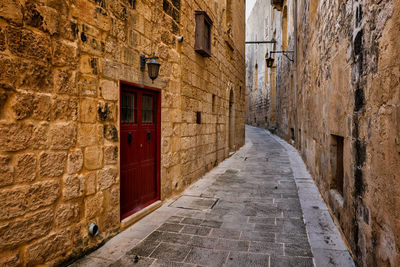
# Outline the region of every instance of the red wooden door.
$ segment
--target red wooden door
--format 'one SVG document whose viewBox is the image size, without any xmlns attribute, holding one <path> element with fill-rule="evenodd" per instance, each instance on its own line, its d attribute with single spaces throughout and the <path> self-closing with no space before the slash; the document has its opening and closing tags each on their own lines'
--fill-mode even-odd
<svg viewBox="0 0 400 267">
<path fill-rule="evenodd" d="M 121 199 L 120 205 L 121 211 L 121 219 L 125 218 L 159 199 L 159 160 L 157 156 L 159 152 L 159 116 L 160 104 L 159 93 L 155 91 L 141 89 L 133 86 L 122 84 L 121 87 L 120 107 L 121 111 L 120 128 L 121 166 L 120 165 L 121 175 L 120 189 Z"/>
</svg>

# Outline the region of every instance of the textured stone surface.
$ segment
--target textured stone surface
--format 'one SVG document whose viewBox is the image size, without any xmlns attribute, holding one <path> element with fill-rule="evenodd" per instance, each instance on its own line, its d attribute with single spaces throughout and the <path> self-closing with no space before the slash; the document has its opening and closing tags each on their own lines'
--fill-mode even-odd
<svg viewBox="0 0 400 267">
<path fill-rule="evenodd" d="M 42 61 L 46 62 L 50 60 L 51 55 L 50 54 L 51 49 L 50 38 L 44 35 L 40 35 L 32 31 L 19 28 L 7 27 L 6 32 L 8 43 L 9 48 L 14 54 L 24 58 L 29 58 L 35 60 Z"/>
<path fill-rule="evenodd" d="M 15 247 L 26 242 L 45 235 L 49 233 L 51 229 L 53 220 L 54 212 L 50 209 L 45 209 L 29 216 L 9 222 L 0 224 L 0 248 L 2 249 Z"/>
<path fill-rule="evenodd" d="M 96 146 L 94 147 L 86 147 L 84 151 L 84 166 L 89 170 L 95 170 L 100 168 L 101 166 L 102 168 L 103 158 L 103 153 L 102 149 Z"/>
<path fill-rule="evenodd" d="M 77 221 L 80 219 L 81 212 L 81 208 L 79 204 L 63 204 L 58 207 L 57 208 L 55 214 L 55 223 L 57 227 L 61 227 L 68 226 Z"/>
<path fill-rule="evenodd" d="M 98 179 L 98 190 L 103 190 L 108 188 L 116 182 L 118 171 L 116 168 L 106 168 L 104 169 L 99 171 L 97 175 Z"/>
<path fill-rule="evenodd" d="M 0 260 L 0 264 L 1 266 L 10 267 L 17 266 L 21 264 L 21 258 L 18 251 L 12 251 L 10 252 L 3 252 L 1 255 Z"/>
<path fill-rule="evenodd" d="M 36 177 L 37 173 L 36 169 L 37 163 L 36 155 L 32 154 L 22 154 L 17 157 L 17 161 L 15 169 L 15 181 L 18 182 L 26 182 L 33 181 Z"/>
<path fill-rule="evenodd" d="M 63 177 L 63 199 L 68 200 L 83 196 L 85 188 L 84 179 L 85 178 L 81 175 L 68 175 Z"/>
<path fill-rule="evenodd" d="M 71 123 L 67 123 L 69 124 L 54 124 L 52 127 L 51 125 L 49 133 L 50 139 L 50 144 L 52 149 L 60 150 L 61 149 L 68 149 L 74 146 L 76 142 L 76 125 Z"/>
<path fill-rule="evenodd" d="M 0 156 L 0 187 L 5 185 L 12 184 L 13 182 L 13 176 L 14 170 L 12 165 L 11 164 L 11 157 L 7 156 Z"/>
<path fill-rule="evenodd" d="M 105 164 L 113 164 L 117 163 L 118 159 L 118 147 L 116 146 L 113 146 L 109 147 L 105 147 L 104 150 L 104 156 Z"/>
<path fill-rule="evenodd" d="M 118 84 L 112 81 L 106 80 L 102 80 L 100 83 L 101 94 L 105 100 L 117 100 L 119 96 L 119 91 Z"/>
<path fill-rule="evenodd" d="M 97 183 L 96 178 L 96 172 L 90 172 L 92 173 L 87 173 L 84 178 L 85 184 L 85 189 L 86 195 L 90 195 L 96 193 L 96 187 Z"/>
<path fill-rule="evenodd" d="M 31 137 L 32 131 L 32 125 L 24 124 L 5 124 L 7 125 L 2 124 L 0 127 L 0 147 L 2 147 L 4 151 L 18 151 L 27 148 Z"/>
<path fill-rule="evenodd" d="M 43 153 L 40 155 L 39 166 L 39 173 L 41 177 L 45 176 L 56 177 L 62 175 L 64 172 L 65 167 L 67 159 L 67 153 L 65 152 L 51 152 L 47 153 Z"/>
<path fill-rule="evenodd" d="M 72 244 L 71 236 L 71 232 L 65 229 L 64 231 L 48 236 L 33 243 L 27 247 L 26 255 L 27 265 L 35 265 L 44 263 L 59 256 L 63 254 L 65 250 L 69 248 Z"/>
<path fill-rule="evenodd" d="M 71 174 L 79 172 L 82 169 L 83 165 L 83 154 L 81 149 L 76 149 L 78 150 L 74 150 L 69 153 L 68 158 L 67 170 L 68 174 Z"/>
<path fill-rule="evenodd" d="M 4 0 L 0 5 L 0 17 L 1 17 L 12 22 L 13 23 L 18 24 L 22 24 L 22 20 L 23 16 L 22 11 L 22 5 L 16 0 Z"/>
<path fill-rule="evenodd" d="M 35 210 L 42 207 L 50 205 L 55 203 L 58 198 L 60 197 L 61 193 L 60 183 L 57 181 L 44 181 L 33 184 L 29 187 L 25 196 L 25 200 L 29 209 L 31 210 Z"/>
</svg>

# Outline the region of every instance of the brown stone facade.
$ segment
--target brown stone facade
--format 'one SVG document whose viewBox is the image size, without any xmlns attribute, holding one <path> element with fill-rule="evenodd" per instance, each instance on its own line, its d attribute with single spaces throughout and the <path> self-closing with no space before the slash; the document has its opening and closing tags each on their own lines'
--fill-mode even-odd
<svg viewBox="0 0 400 267">
<path fill-rule="evenodd" d="M 361 266 L 399 266 L 400 262 L 400 183 L 400 119 L 399 63 L 397 56 L 400 51 L 399 39 L 400 19 L 400 4 L 395 1 L 338 1 L 332 4 L 325 1 L 311 0 L 313 1 L 298 1 L 297 24 L 297 64 L 278 64 L 276 71 L 277 111 L 276 115 L 277 133 L 287 140 L 292 140 L 301 153 L 335 219 L 340 226 L 356 261 Z M 283 8 L 287 5 L 289 20 L 294 18 L 294 14 L 289 11 L 294 9 L 294 1 L 284 1 L 282 8 L 271 12 L 283 12 Z M 287 39 L 289 49 L 295 49 L 294 27 L 289 27 Z M 267 25 L 277 32 L 283 32 L 284 24 Z"/>
<path fill-rule="evenodd" d="M 121 81 L 157 88 L 161 91 L 161 199 L 169 198 L 181 191 L 225 158 L 244 144 L 245 100 L 244 32 L 244 0 L 222 2 L 199 0 L 188 1 L 172 0 L 146 1 L 124 0 L 2 0 L 0 6 L 0 266 L 41 265 L 56 265 L 67 262 L 98 246 L 120 231 L 120 177 L 119 98 Z M 195 10 L 205 11 L 212 21 L 211 36 L 211 57 L 204 57 L 194 51 Z M 161 64 L 160 74 L 153 85 L 146 72 L 140 71 L 139 62 L 140 53 L 150 57 L 154 52 Z M 89 237 L 88 226 L 92 221 L 99 225 L 99 236 Z M 201 111 L 201 124 L 196 123 L 196 113 Z M 183 36 L 183 42 L 177 42 L 177 36 Z M 234 17 L 227 15 L 229 10 Z"/>
</svg>

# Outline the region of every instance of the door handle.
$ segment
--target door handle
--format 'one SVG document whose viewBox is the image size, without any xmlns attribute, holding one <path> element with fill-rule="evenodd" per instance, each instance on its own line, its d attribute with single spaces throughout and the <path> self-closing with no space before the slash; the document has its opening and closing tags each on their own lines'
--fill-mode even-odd
<svg viewBox="0 0 400 267">
<path fill-rule="evenodd" d="M 151 132 L 147 132 L 147 142 L 151 142 Z"/>
<path fill-rule="evenodd" d="M 128 132 L 128 144 L 131 145 L 132 143 L 132 133 L 130 132 Z"/>
</svg>

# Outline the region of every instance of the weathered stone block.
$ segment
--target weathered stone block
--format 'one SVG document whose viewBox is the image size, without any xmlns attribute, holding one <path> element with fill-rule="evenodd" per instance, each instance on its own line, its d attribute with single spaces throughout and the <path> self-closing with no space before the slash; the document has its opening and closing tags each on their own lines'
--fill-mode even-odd
<svg viewBox="0 0 400 267">
<path fill-rule="evenodd" d="M 98 171 L 98 190 L 102 190 L 106 189 L 110 187 L 114 184 L 116 183 L 117 176 L 118 174 L 118 170 L 115 168 L 106 168 L 103 170 Z"/>
<path fill-rule="evenodd" d="M 4 124 L 0 126 L 0 147 L 5 151 L 18 151 L 27 148 L 32 134 L 32 125 L 24 124 Z"/>
<path fill-rule="evenodd" d="M 103 134 L 103 127 L 102 125 L 92 124 L 80 124 L 78 130 L 78 144 L 81 146 L 89 146 L 101 143 L 102 138 Z"/>
<path fill-rule="evenodd" d="M 116 164 L 118 159 L 118 147 L 116 146 L 112 146 L 110 147 L 106 147 L 104 148 L 104 152 L 105 164 Z"/>
<path fill-rule="evenodd" d="M 98 105 L 97 114 L 98 112 L 98 119 L 101 121 L 114 121 L 114 120 L 116 117 L 116 109 L 115 104 L 107 102 L 100 102 Z"/>
<path fill-rule="evenodd" d="M 0 87 L 0 115 L 1 117 L 4 108 L 7 102 L 7 101 L 13 93 L 9 90 L 3 89 L 1 85 Z"/>
<path fill-rule="evenodd" d="M 17 187 L 10 189 L 0 190 L 0 220 L 8 219 L 16 217 L 25 214 L 27 211 L 27 200 L 26 202 L 25 197 L 28 187 L 26 186 L 24 187 Z"/>
<path fill-rule="evenodd" d="M 96 57 L 92 57 L 88 55 L 83 55 L 85 56 L 81 56 L 80 61 L 80 72 L 85 74 L 89 74 L 98 75 L 99 73 L 99 67 L 98 58 Z"/>
<path fill-rule="evenodd" d="M 15 88 L 15 84 L 18 77 L 17 69 L 16 66 L 18 63 L 18 61 L 8 55 L 4 54 L 0 54 L 0 63 L 2 67 L 2 71 L 0 73 L 0 80 L 2 84 L 3 90 L 6 89 L 13 89 Z"/>
<path fill-rule="evenodd" d="M 87 98 L 81 98 L 79 109 L 79 118 L 81 122 L 85 122 L 92 123 L 96 122 L 97 108 L 97 102 L 95 99 Z"/>
<path fill-rule="evenodd" d="M 41 177 L 47 176 L 54 177 L 61 176 L 64 172 L 67 157 L 67 153 L 65 152 L 45 152 L 40 155 L 39 165 L 40 169 L 39 173 Z"/>
<path fill-rule="evenodd" d="M 50 7 L 41 5 L 35 1 L 27 1 L 25 5 L 24 19 L 28 25 L 38 28 L 53 35 L 59 33 L 60 14 L 54 9 Z"/>
<path fill-rule="evenodd" d="M 116 82 L 107 80 L 101 80 L 100 84 L 100 88 L 101 94 L 105 100 L 118 100 L 119 94 L 119 90 L 118 85 Z"/>
<path fill-rule="evenodd" d="M 78 51 L 76 46 L 65 44 L 67 43 L 60 42 L 56 42 L 55 44 L 53 56 L 53 64 L 57 66 L 63 66 L 61 67 L 68 66 L 76 66 L 78 62 L 78 56 L 77 58 Z"/>
<path fill-rule="evenodd" d="M 118 133 L 117 128 L 113 125 L 104 125 L 104 138 L 108 140 L 113 142 L 117 142 L 118 140 Z"/>
<path fill-rule="evenodd" d="M 55 223 L 57 227 L 63 227 L 68 226 L 74 223 L 75 222 L 79 221 L 81 212 L 81 208 L 79 204 L 63 204 L 58 207 L 57 207 L 55 215 Z"/>
<path fill-rule="evenodd" d="M 71 232 L 70 230 L 64 230 L 60 232 L 52 234 L 49 236 L 41 239 L 28 246 L 26 250 L 26 261 L 27 265 L 32 266 L 45 263 L 60 256 L 64 254 L 69 250 L 72 245 Z"/>
<path fill-rule="evenodd" d="M 65 200 L 68 200 L 83 196 L 84 190 L 85 189 L 84 178 L 82 175 L 78 176 L 79 175 L 69 175 L 64 177 L 63 182 L 63 196 Z"/>
<path fill-rule="evenodd" d="M 68 156 L 68 160 L 67 173 L 70 174 L 78 173 L 82 168 L 83 166 L 83 154 L 81 149 L 77 149 L 72 151 L 71 151 Z"/>
<path fill-rule="evenodd" d="M 17 86 L 22 89 L 30 90 L 34 90 L 40 92 L 52 92 L 53 90 L 52 69 L 49 64 L 45 63 L 41 63 L 36 61 L 32 62 L 33 61 L 20 61 L 17 66 L 13 66 L 17 68 Z"/>
<path fill-rule="evenodd" d="M 16 115 L 16 118 L 20 120 L 31 116 L 33 112 L 34 104 L 34 96 L 33 94 L 25 93 L 18 93 L 16 95 L 12 105 L 12 109 L 13 109 Z"/>
<path fill-rule="evenodd" d="M 110 2 L 110 9 L 116 17 L 123 21 L 125 21 L 127 18 L 127 12 L 126 7 L 119 2 Z"/>
<path fill-rule="evenodd" d="M 78 83 L 78 90 L 80 95 L 91 96 L 97 96 L 98 81 L 96 77 L 91 76 L 87 75 L 80 75 Z"/>
<path fill-rule="evenodd" d="M 39 237 L 44 236 L 49 233 L 52 227 L 54 212 L 52 209 L 46 209 L 36 213 L 20 219 L 15 220 L 11 222 L 3 223 L 0 226 L 0 249 L 10 249 Z"/>
<path fill-rule="evenodd" d="M 111 28 L 110 35 L 114 37 L 122 42 L 126 42 L 127 38 L 127 36 L 124 22 L 120 20 L 111 18 Z M 119 47 L 119 49 L 124 49 L 121 47 Z"/>
<path fill-rule="evenodd" d="M 33 181 L 36 177 L 36 168 L 37 160 L 35 154 L 24 154 L 16 156 L 16 160 L 15 177 L 15 182 L 28 182 Z"/>
<path fill-rule="evenodd" d="M 78 110 L 78 100 L 74 98 L 68 99 L 62 99 L 58 98 L 53 101 L 52 111 L 53 113 L 53 119 L 58 120 L 75 121 L 77 120 Z"/>
<path fill-rule="evenodd" d="M 19 25 L 22 24 L 23 15 L 22 12 L 22 6 L 19 1 L 15 0 L 2 0 L 0 4 L 0 17 L 6 20 Z"/>
<path fill-rule="evenodd" d="M 45 181 L 43 182 L 39 182 L 32 185 L 28 188 L 25 197 L 29 210 L 33 210 L 53 204 L 60 196 L 60 185 L 58 181 Z"/>
<path fill-rule="evenodd" d="M 50 120 L 51 108 L 51 100 L 50 96 L 44 95 L 35 95 L 35 98 L 33 104 L 33 111 L 32 118 L 39 120 Z"/>
<path fill-rule="evenodd" d="M 17 119 L 22 119 L 27 118 L 31 116 L 35 119 L 42 120 L 50 120 L 50 104 L 51 100 L 49 96 L 39 95 L 35 95 L 28 93 L 18 93 L 15 98 L 12 107 L 16 115 Z"/>
<path fill-rule="evenodd" d="M 6 32 L 8 43 L 9 50 L 14 54 L 23 58 L 31 59 L 48 62 L 51 56 L 50 50 L 51 52 L 50 38 L 44 35 L 40 35 L 29 30 L 21 29 L 22 28 L 7 27 Z"/>
<path fill-rule="evenodd" d="M 105 59 L 107 60 L 103 60 L 102 65 L 102 72 L 104 77 L 107 78 L 114 79 L 118 79 L 119 77 L 119 72 L 122 68 L 122 65 L 114 61 L 109 60 Z"/>
<path fill-rule="evenodd" d="M 118 206 L 119 208 L 120 196 L 120 190 L 118 186 L 114 186 L 111 190 L 111 204 L 113 207 L 117 207 Z"/>
<path fill-rule="evenodd" d="M 6 48 L 5 34 L 2 28 L 0 26 L 0 51 L 4 51 Z"/>
<path fill-rule="evenodd" d="M 86 169 L 90 170 L 94 170 L 98 169 L 102 167 L 103 159 L 103 152 L 101 148 L 96 146 L 91 146 L 93 147 L 87 147 L 85 148 L 84 157 L 84 165 Z"/>
<path fill-rule="evenodd" d="M 49 128 L 49 123 L 45 122 L 33 126 L 33 130 L 32 137 L 29 143 L 32 149 L 39 149 L 43 150 L 49 148 L 49 140 L 48 136 Z"/>
<path fill-rule="evenodd" d="M 97 194 L 91 197 L 89 197 L 86 199 L 85 200 L 85 217 L 89 219 L 94 217 L 102 212 L 103 208 L 103 202 L 104 196 L 102 192 L 98 192 Z"/>
<path fill-rule="evenodd" d="M 76 95 L 77 94 L 76 83 L 76 73 L 72 71 L 64 70 L 56 70 L 54 73 L 54 87 L 56 91 L 56 92 L 64 94 L 72 95 Z"/>
<path fill-rule="evenodd" d="M 11 157 L 9 156 L 0 156 L 0 187 L 3 186 L 8 185 L 13 183 L 13 175 L 14 171 L 13 167 L 10 162 L 11 162 Z"/>
<path fill-rule="evenodd" d="M 120 225 L 120 218 L 119 209 L 112 209 L 104 214 L 101 218 L 101 225 L 104 230 L 108 230 L 116 228 Z"/>
<path fill-rule="evenodd" d="M 85 174 L 84 178 L 85 182 L 85 187 L 86 195 L 91 195 L 95 193 L 96 193 L 96 184 L 97 186 L 96 179 L 96 172 L 93 172 Z"/>
<path fill-rule="evenodd" d="M 9 251 L 0 253 L 0 266 L 6 267 L 10 267 L 21 266 L 21 258 L 18 250 L 14 250 L 16 251 Z"/>
<path fill-rule="evenodd" d="M 50 144 L 52 149 L 68 149 L 74 146 L 76 142 L 76 125 L 72 123 L 65 124 L 63 123 L 59 123 L 57 124 L 51 125 L 49 134 L 50 138 Z"/>
</svg>

